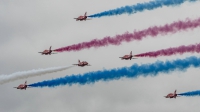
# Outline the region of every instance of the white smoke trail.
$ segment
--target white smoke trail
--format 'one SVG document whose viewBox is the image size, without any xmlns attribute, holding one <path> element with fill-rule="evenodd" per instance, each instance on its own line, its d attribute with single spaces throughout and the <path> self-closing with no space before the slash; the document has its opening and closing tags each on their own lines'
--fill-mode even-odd
<svg viewBox="0 0 200 112">
<path fill-rule="evenodd" d="M 0 75 L 0 84 L 2 84 L 17 80 L 22 79 L 28 78 L 31 77 L 44 75 L 50 73 L 52 73 L 65 70 L 71 68 L 75 66 L 64 66 L 62 67 L 54 67 L 43 69 L 39 69 L 27 71 L 23 71 L 14 73 L 7 75 Z"/>
</svg>

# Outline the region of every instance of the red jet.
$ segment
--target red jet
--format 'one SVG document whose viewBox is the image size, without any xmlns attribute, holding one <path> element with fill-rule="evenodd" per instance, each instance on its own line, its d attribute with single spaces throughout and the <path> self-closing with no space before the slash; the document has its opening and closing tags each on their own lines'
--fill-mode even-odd
<svg viewBox="0 0 200 112">
<path fill-rule="evenodd" d="M 24 84 L 21 84 L 17 87 L 15 87 L 13 88 L 22 89 L 20 90 L 25 89 L 26 91 L 26 88 L 29 88 L 27 84 L 26 85 L 27 81 L 26 80 Z"/>
<path fill-rule="evenodd" d="M 77 20 L 75 21 L 79 21 L 80 20 L 81 21 L 86 20 L 84 21 L 89 20 L 91 19 L 87 19 L 87 15 L 86 17 L 87 12 L 85 12 L 84 16 L 80 16 L 77 18 L 73 18 Z"/>
<path fill-rule="evenodd" d="M 179 97 L 178 95 L 177 97 L 176 91 L 175 89 L 174 93 L 170 93 L 166 96 L 163 97 L 167 98 L 171 98 L 169 99 Z"/>
<path fill-rule="evenodd" d="M 37 52 L 40 53 L 43 55 L 43 54 L 48 55 L 55 54 L 57 53 L 52 53 L 51 46 L 50 46 L 49 50 L 45 50 L 42 52 Z"/>
<path fill-rule="evenodd" d="M 122 57 L 118 57 L 121 58 L 123 61 L 123 59 L 127 60 L 131 59 L 129 60 L 133 59 L 137 59 L 138 58 L 133 58 L 132 52 L 131 50 L 130 55 L 125 55 Z"/>
<path fill-rule="evenodd" d="M 78 60 L 79 64 L 72 64 L 75 65 L 83 67 L 86 66 L 92 66 L 87 63 L 89 62 L 84 61 L 80 62 L 80 60 Z"/>
</svg>

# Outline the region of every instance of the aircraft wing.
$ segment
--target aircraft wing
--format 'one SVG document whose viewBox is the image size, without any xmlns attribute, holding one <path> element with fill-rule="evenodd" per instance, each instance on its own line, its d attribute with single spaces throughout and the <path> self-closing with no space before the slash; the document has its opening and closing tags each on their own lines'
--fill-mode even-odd
<svg viewBox="0 0 200 112">
<path fill-rule="evenodd" d="M 58 54 L 56 53 L 50 53 L 53 54 Z"/>
<path fill-rule="evenodd" d="M 18 87 L 14 87 L 12 88 L 16 88 Z"/>
<path fill-rule="evenodd" d="M 40 53 L 44 53 L 42 52 L 37 52 Z"/>
<path fill-rule="evenodd" d="M 79 65 L 77 64 L 72 64 L 75 65 Z"/>
<path fill-rule="evenodd" d="M 134 59 L 138 59 L 136 58 L 131 58 Z"/>
<path fill-rule="evenodd" d="M 73 19 L 77 19 L 79 18 L 75 18 Z"/>
<path fill-rule="evenodd" d="M 93 20 L 91 19 L 85 19 L 88 20 Z"/>
</svg>

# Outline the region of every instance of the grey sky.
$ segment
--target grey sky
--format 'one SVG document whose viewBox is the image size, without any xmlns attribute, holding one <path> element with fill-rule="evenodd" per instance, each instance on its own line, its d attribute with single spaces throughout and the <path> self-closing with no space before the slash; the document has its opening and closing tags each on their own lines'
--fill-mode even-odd
<svg viewBox="0 0 200 112">
<path fill-rule="evenodd" d="M 97 38 L 99 39 L 108 36 L 114 36 L 117 34 L 121 34 L 127 31 L 132 32 L 138 30 L 144 29 L 150 26 L 161 25 L 179 20 L 185 20 L 188 16 L 192 19 L 199 18 L 200 16 L 199 10 L 200 2 L 190 3 L 187 2 L 177 7 L 165 7 L 130 15 L 124 14 L 125 15 L 98 18 L 94 18 L 88 21 L 78 22 L 73 19 L 87 11 L 89 15 L 111 9 L 127 5 L 131 5 L 139 2 L 140 3 L 149 0 L 111 0 L 107 1 L 103 0 L 84 1 L 80 0 L 42 0 L 33 0 L 35 1 L 19 0 L 15 1 L 9 0 L 0 0 L 0 49 L 1 53 L 0 60 L 0 74 L 8 74 L 20 71 L 69 65 L 77 63 L 78 59 L 88 61 L 92 66 L 83 68 L 79 67 L 75 67 L 61 72 L 26 79 L 28 84 L 44 80 L 61 77 L 67 75 L 82 73 L 104 69 L 108 69 L 126 66 L 130 66 L 135 63 L 140 64 L 154 62 L 157 60 L 169 60 L 179 58 L 184 58 L 192 55 L 199 56 L 199 54 L 187 54 L 168 57 L 150 58 L 144 58 L 128 61 L 123 61 L 118 58 L 131 51 L 135 54 L 171 47 L 199 43 L 200 28 L 181 32 L 164 36 L 160 35 L 154 38 L 150 37 L 141 41 L 135 41 L 128 43 L 124 43 L 119 46 L 112 46 L 88 49 L 77 52 L 65 52 L 49 56 L 43 56 L 37 53 L 52 46 L 53 49 L 62 47 Z M 189 68 L 185 73 L 180 71 L 167 74 L 161 74 L 156 77 L 140 77 L 137 79 L 129 79 L 125 78 L 107 82 L 99 82 L 94 84 L 84 85 L 61 86 L 54 88 L 32 88 L 25 91 L 12 88 L 24 82 L 26 80 L 20 80 L 0 85 L 1 94 L 0 95 L 0 111 L 3 112 L 56 112 L 65 112 L 134 112 L 186 112 L 190 111 L 199 112 L 200 97 L 180 97 L 176 99 L 167 99 L 163 97 L 170 92 L 173 92 L 176 88 L 178 93 L 194 90 L 199 90 L 200 69 Z"/>
</svg>

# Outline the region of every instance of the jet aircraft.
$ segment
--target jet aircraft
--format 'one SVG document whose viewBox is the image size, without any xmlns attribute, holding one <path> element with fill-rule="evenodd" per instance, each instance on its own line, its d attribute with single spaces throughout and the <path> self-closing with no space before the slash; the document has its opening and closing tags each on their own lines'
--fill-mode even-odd
<svg viewBox="0 0 200 112">
<path fill-rule="evenodd" d="M 26 88 L 31 88 L 29 87 L 28 87 L 27 82 L 26 80 L 24 84 L 20 84 L 18 87 L 14 87 L 14 88 L 21 89 L 22 91 L 22 89 L 26 90 Z"/>
<path fill-rule="evenodd" d="M 178 95 L 177 97 L 176 91 L 175 89 L 174 93 L 170 93 L 166 96 L 163 97 L 167 98 L 171 98 L 169 99 L 179 97 Z"/>
<path fill-rule="evenodd" d="M 90 65 L 89 64 L 89 63 L 85 61 L 80 62 L 80 60 L 78 60 L 78 64 L 72 64 L 75 65 L 83 67 L 86 66 L 92 66 Z"/>
<path fill-rule="evenodd" d="M 52 53 L 51 46 L 50 46 L 49 50 L 45 50 L 42 52 L 37 52 L 40 53 L 43 55 L 43 54 L 48 55 L 55 54 L 57 53 Z"/>
<path fill-rule="evenodd" d="M 118 57 L 121 58 L 123 61 L 123 59 L 127 60 L 131 59 L 129 60 L 133 59 L 137 59 L 138 58 L 133 58 L 132 51 L 131 51 L 129 55 L 125 55 L 122 57 Z"/>
<path fill-rule="evenodd" d="M 73 18 L 77 20 L 75 21 L 81 21 L 86 20 L 84 21 L 89 20 L 90 20 L 89 18 L 88 20 L 86 14 L 87 16 L 87 12 L 85 12 L 84 16 L 80 16 L 77 18 Z"/>
</svg>

